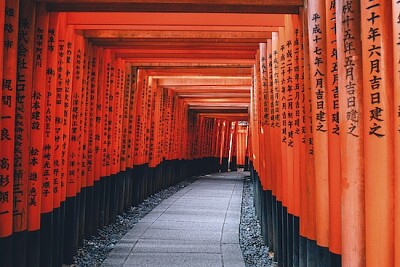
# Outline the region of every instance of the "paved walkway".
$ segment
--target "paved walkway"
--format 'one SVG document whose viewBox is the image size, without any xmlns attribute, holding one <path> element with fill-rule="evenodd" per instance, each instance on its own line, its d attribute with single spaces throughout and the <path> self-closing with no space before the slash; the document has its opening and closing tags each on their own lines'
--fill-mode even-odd
<svg viewBox="0 0 400 267">
<path fill-rule="evenodd" d="M 102 265 L 103 267 L 120 266 L 149 266 L 154 267 L 158 266 L 167 267 L 185 266 L 196 267 L 216 266 L 233 267 L 245 267 L 239 243 L 239 230 L 241 203 L 244 173 L 238 172 L 218 173 L 205 176 L 179 191 L 175 194 L 162 202 L 147 215 L 119 241 Z"/>
</svg>

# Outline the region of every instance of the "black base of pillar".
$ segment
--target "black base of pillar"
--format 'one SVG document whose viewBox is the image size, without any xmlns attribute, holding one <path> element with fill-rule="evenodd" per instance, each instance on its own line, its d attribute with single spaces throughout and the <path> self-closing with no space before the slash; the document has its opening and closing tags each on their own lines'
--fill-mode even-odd
<svg viewBox="0 0 400 267">
<path fill-rule="evenodd" d="M 12 250 L 13 246 L 12 241 L 12 234 L 11 236 L 2 238 L 0 238 L 0 250 L 1 254 L 0 261 L 0 267 L 12 267 L 13 265 L 12 258 L 13 260 L 13 255 Z"/>
<path fill-rule="evenodd" d="M 12 259 L 13 266 L 18 267 L 25 267 L 26 265 L 26 260 L 27 254 L 26 256 L 27 250 L 27 231 L 23 231 L 19 232 L 14 232 L 12 236 L 12 242 L 13 246 L 12 250 L 13 254 L 13 261 Z M 0 250 L 0 254 L 4 251 Z"/>
<path fill-rule="evenodd" d="M 73 257 L 76 255 L 78 247 L 78 224 L 77 199 L 78 196 L 74 197 L 67 197 L 65 204 L 65 215 L 64 238 L 64 248 L 63 263 L 68 264 L 72 264 L 74 261 Z"/>
<path fill-rule="evenodd" d="M 52 213 L 53 213 L 53 245 L 52 243 L 53 251 L 52 260 L 53 266 L 61 266 L 60 264 L 56 264 L 61 260 L 59 259 L 60 255 L 60 241 L 59 237 L 60 229 L 60 220 L 61 212 L 60 208 L 55 208 Z"/>
<path fill-rule="evenodd" d="M 334 267 L 341 267 L 341 255 L 336 254 L 331 252 L 330 255 L 331 266 Z"/>
<path fill-rule="evenodd" d="M 293 216 L 293 258 L 292 256 L 293 262 L 292 266 L 298 266 L 300 265 L 299 261 L 301 260 L 299 258 L 300 254 L 300 237 L 299 233 L 300 229 L 300 221 L 299 217 Z"/>
<path fill-rule="evenodd" d="M 93 219 L 95 218 L 94 209 L 94 201 L 93 203 L 94 195 L 94 185 L 92 186 L 86 187 L 86 193 L 85 210 L 84 231 L 84 238 L 88 239 L 89 238 L 93 235 Z"/>
<path fill-rule="evenodd" d="M 27 251 L 27 257 L 26 259 L 27 265 L 25 266 L 30 267 L 35 267 L 40 266 L 40 230 L 36 230 L 38 231 L 28 231 L 27 240 L 27 247 L 29 248 Z"/>
<path fill-rule="evenodd" d="M 316 243 L 316 241 L 307 239 L 307 267 L 317 267 L 318 265 L 318 247 Z"/>
<path fill-rule="evenodd" d="M 331 254 L 328 248 L 326 247 L 318 246 L 318 266 L 323 266 L 330 267 L 331 265 L 331 261 L 330 254 Z M 337 266 L 333 266 L 331 267 L 335 267 Z"/>
<path fill-rule="evenodd" d="M 59 246 L 59 252 L 58 259 L 53 261 L 55 264 L 55 266 L 62 266 L 63 261 L 64 247 L 64 241 L 65 221 L 65 202 L 61 202 L 59 210 L 60 210 L 60 217 L 58 237 L 54 237 L 57 238 L 58 238 Z"/>
<path fill-rule="evenodd" d="M 54 213 L 50 212 L 49 213 L 45 213 L 41 215 L 41 219 L 40 242 L 40 266 L 43 267 L 52 267 L 53 265 L 52 259 L 53 253 L 53 214 Z"/>
<path fill-rule="evenodd" d="M 299 253 L 299 267 L 307 267 L 307 239 L 304 237 L 300 236 Z"/>
</svg>

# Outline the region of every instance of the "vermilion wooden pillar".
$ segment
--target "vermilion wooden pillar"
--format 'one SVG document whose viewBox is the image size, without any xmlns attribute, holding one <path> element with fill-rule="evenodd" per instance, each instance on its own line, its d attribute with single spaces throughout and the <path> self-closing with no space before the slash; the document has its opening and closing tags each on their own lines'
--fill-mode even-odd
<svg viewBox="0 0 400 267">
<path fill-rule="evenodd" d="M 83 72 L 82 74 L 84 55 L 84 40 L 82 36 L 79 36 L 72 33 L 72 37 L 67 36 L 67 40 L 73 43 L 71 46 L 71 52 L 67 51 L 67 55 L 72 52 L 71 62 L 67 59 L 67 70 L 71 70 L 71 90 L 71 110 L 69 138 L 68 163 L 67 190 L 65 232 L 64 263 L 70 264 L 73 260 L 73 256 L 75 255 L 78 248 L 79 213 L 80 209 L 80 200 L 81 182 L 79 170 L 80 162 L 80 154 L 79 145 L 81 132 L 80 131 L 80 115 L 82 108 L 82 88 Z"/>
<path fill-rule="evenodd" d="M 110 82 L 111 60 L 111 53 L 109 49 L 104 49 L 102 58 L 103 60 L 103 69 L 102 67 L 103 75 L 99 81 L 102 86 L 98 88 L 103 92 L 102 99 L 102 112 L 101 123 L 102 131 L 101 142 L 102 158 L 101 165 L 102 183 L 101 187 L 100 198 L 105 199 L 101 203 L 101 209 L 104 209 L 100 213 L 100 226 L 108 225 L 109 219 L 109 195 L 108 191 L 109 181 L 109 174 L 110 154 L 108 146 L 108 140 L 110 139 L 109 126 L 108 127 L 110 112 L 109 114 L 110 103 L 109 99 L 110 95 Z M 99 97 L 101 94 L 99 90 Z"/>
<path fill-rule="evenodd" d="M 87 143 L 87 190 L 85 214 L 85 221 L 84 234 L 85 238 L 90 238 L 95 230 L 93 227 L 93 221 L 98 217 L 98 205 L 95 203 L 98 202 L 98 193 L 95 198 L 96 163 L 94 158 L 95 154 L 95 145 L 96 129 L 95 125 L 96 115 L 97 93 L 98 79 L 99 67 L 98 60 L 100 55 L 99 50 L 94 46 L 91 50 L 88 73 L 87 88 L 88 93 L 87 114 Z"/>
<path fill-rule="evenodd" d="M 301 33 L 299 16 L 293 14 L 291 20 L 293 24 L 292 35 L 293 71 L 292 79 L 293 101 L 292 105 L 293 110 L 292 113 L 293 119 L 291 127 L 291 134 L 293 134 L 293 140 L 294 152 L 293 159 L 294 163 L 293 170 L 294 203 L 294 207 L 293 211 L 295 216 L 298 217 L 300 216 L 300 182 L 301 184 L 300 175 L 300 149 L 301 137 L 300 139 L 301 131 L 301 119 L 300 114 L 301 108 L 301 103 L 303 99 L 301 84 L 302 75 L 301 71 L 300 58 L 302 54 L 301 51 Z"/>
<path fill-rule="evenodd" d="M 308 12 L 308 28 L 310 55 L 310 75 L 312 110 L 313 134 L 315 149 L 314 148 L 315 160 L 315 182 L 316 224 L 317 244 L 322 247 L 329 248 L 329 224 L 330 220 L 329 213 L 329 187 L 329 174 L 328 135 L 327 90 L 326 78 L 327 74 L 326 26 L 325 5 L 324 1 L 309 1 Z M 327 266 L 327 255 L 325 255 L 317 260 L 324 266 Z"/>
<path fill-rule="evenodd" d="M 279 51 L 278 55 L 279 63 L 279 107 L 280 129 L 279 137 L 280 141 L 281 159 L 281 174 L 280 178 L 281 180 L 280 184 L 281 188 L 279 189 L 281 198 L 281 202 L 278 209 L 278 224 L 280 244 L 280 252 L 278 255 L 278 259 L 284 266 L 289 265 L 288 250 L 288 230 L 287 226 L 288 216 L 288 209 L 290 200 L 289 191 L 293 193 L 292 183 L 289 183 L 289 173 L 292 174 L 292 163 L 287 161 L 289 150 L 287 146 L 288 138 L 288 91 L 287 93 L 288 84 L 287 59 L 287 41 L 285 31 L 286 28 L 281 27 L 279 30 Z"/>
<path fill-rule="evenodd" d="M 62 199 L 65 201 L 65 214 L 63 239 L 63 262 L 66 263 L 70 262 L 73 255 L 71 250 L 73 237 L 72 232 L 73 224 L 68 222 L 67 220 L 74 220 L 76 187 L 75 186 L 74 180 L 69 177 L 70 170 L 72 170 L 69 163 L 70 147 L 70 139 L 72 123 L 72 116 L 73 108 L 76 105 L 74 101 L 76 101 L 73 90 L 73 78 L 74 80 L 73 72 L 74 64 L 75 36 L 73 26 L 68 26 L 67 28 L 65 52 L 65 70 L 64 74 L 65 80 L 64 118 L 64 125 L 63 146 L 62 145 L 63 153 L 62 162 L 64 187 Z"/>
<path fill-rule="evenodd" d="M 91 168 L 91 166 L 88 161 L 88 146 L 89 132 L 88 125 L 89 121 L 90 95 L 90 74 L 92 66 L 93 48 L 86 38 L 84 42 L 83 67 L 81 71 L 82 73 L 81 109 L 80 118 L 80 145 L 79 143 L 80 150 L 79 161 L 80 159 L 79 174 L 81 183 L 79 215 L 78 243 L 80 247 L 83 243 L 86 221 L 86 211 L 92 208 L 87 206 L 87 202 L 91 203 L 91 192 L 88 185 L 91 179 L 87 171 Z"/>
<path fill-rule="evenodd" d="M 66 89 L 66 76 L 67 30 L 67 25 L 66 20 L 68 16 L 64 13 L 59 14 L 58 35 L 58 43 L 56 44 L 58 48 L 57 59 L 57 68 L 56 77 L 57 81 L 56 98 L 55 129 L 54 171 L 54 187 L 56 191 L 53 204 L 57 214 L 58 222 L 55 221 L 54 234 L 54 239 L 55 241 L 53 253 L 53 265 L 61 265 L 63 261 L 64 240 L 65 212 L 66 186 L 67 166 L 66 159 L 67 155 L 65 142 L 69 133 L 69 125 L 67 128 L 67 121 L 66 117 L 69 112 L 69 102 L 70 96 Z"/>
<path fill-rule="evenodd" d="M 261 94 L 261 98 L 260 102 L 262 105 L 260 118 L 260 122 L 262 129 L 263 136 L 262 137 L 263 142 L 262 146 L 262 150 L 264 150 L 263 165 L 264 170 L 265 190 L 271 190 L 271 169 L 272 167 L 270 161 L 271 161 L 270 136 L 271 135 L 270 130 L 269 120 L 270 112 L 269 101 L 270 97 L 269 92 L 273 86 L 270 86 L 270 71 L 268 55 L 268 51 L 272 50 L 271 44 L 271 40 L 269 40 L 269 43 L 260 43 L 260 65 L 261 87 L 262 89 Z"/>
<path fill-rule="evenodd" d="M 98 59 L 98 84 L 96 89 L 97 91 L 96 118 L 95 123 L 96 121 L 95 151 L 95 159 L 96 165 L 95 174 L 95 194 L 94 198 L 95 204 L 95 213 L 99 215 L 94 217 L 93 226 L 94 232 L 96 230 L 104 225 L 104 216 L 105 198 L 104 191 L 105 177 L 106 175 L 104 166 L 103 168 L 104 148 L 104 125 L 105 121 L 104 116 L 105 112 L 105 92 L 104 88 L 105 82 L 105 61 L 103 55 L 104 50 L 101 48 L 97 48 L 96 51 L 99 56 Z"/>
<path fill-rule="evenodd" d="M 107 85 L 106 87 L 107 73 L 107 64 L 108 62 L 107 57 L 109 53 L 106 49 L 100 48 L 99 71 L 99 84 L 97 90 L 97 96 L 96 127 L 96 132 L 99 131 L 98 135 L 96 138 L 96 160 L 98 163 L 97 171 L 99 174 L 98 183 L 99 207 L 99 211 L 98 226 L 101 227 L 105 224 L 105 206 L 106 197 L 105 190 L 107 179 L 107 169 L 106 165 L 107 151 L 107 137 L 108 133 L 107 128 L 108 104 L 108 96 L 109 94 Z"/>
<path fill-rule="evenodd" d="M 394 134 L 395 157 L 394 161 L 395 171 L 395 229 L 395 234 L 394 238 L 395 242 L 395 252 L 394 250 L 395 258 L 395 266 L 400 266 L 400 89 L 399 91 L 400 85 L 400 1 L 392 1 L 393 7 L 393 21 L 393 42 L 394 46 L 393 50 L 394 62 L 394 119 Z"/>
<path fill-rule="evenodd" d="M 13 224 L 13 266 L 26 266 L 27 246 L 28 204 L 29 163 L 29 156 L 31 117 L 31 100 L 33 77 L 33 67 L 35 8 L 31 1 L 20 1 L 18 45 L 18 55 L 16 91 L 16 96 L 15 100 L 16 104 L 15 130 L 14 167 L 14 201 Z"/>
<path fill-rule="evenodd" d="M 274 249 L 279 259 L 282 253 L 281 245 L 280 232 L 281 227 L 279 224 L 279 217 L 281 217 L 282 195 L 282 168 L 281 161 L 282 163 L 281 152 L 281 135 L 280 92 L 280 88 L 279 49 L 280 49 L 279 42 L 279 34 L 275 31 L 272 35 L 272 41 L 273 83 L 273 106 L 271 104 L 271 114 L 274 114 L 271 118 L 271 125 L 273 128 L 273 141 L 272 139 L 274 157 L 273 164 L 275 167 L 274 179 L 272 180 L 273 198 L 274 227 L 273 228 L 275 233 L 274 238 Z"/>
<path fill-rule="evenodd" d="M 294 197 L 295 193 L 294 186 L 294 164 L 295 166 L 294 157 L 294 118 L 295 114 L 294 110 L 295 106 L 294 79 L 294 66 L 293 35 L 293 23 L 291 15 L 286 15 L 285 18 L 284 45 L 286 47 L 285 54 L 285 80 L 286 88 L 285 94 L 286 102 L 284 103 L 285 109 L 286 124 L 285 128 L 286 134 L 286 138 L 285 142 L 286 146 L 286 162 L 288 162 L 287 167 L 287 183 L 288 201 L 287 205 L 288 209 L 288 213 L 292 215 L 294 214 L 294 205 L 295 201 Z M 291 260 L 290 258 L 288 264 L 291 265 Z"/>
<path fill-rule="evenodd" d="M 364 122 L 364 133 L 365 150 L 364 159 L 365 179 L 366 251 L 366 266 L 393 266 L 394 261 L 394 173 L 392 124 L 393 118 L 393 53 L 391 13 L 392 6 L 388 1 L 368 0 L 361 0 L 361 17 L 363 85 Z M 383 257 L 379 260 L 370 253 L 377 253 Z"/>
<path fill-rule="evenodd" d="M 343 218 L 342 223 L 342 266 L 365 266 L 365 239 L 364 172 L 363 119 L 364 113 L 362 99 L 363 95 L 362 76 L 362 67 L 361 40 L 357 37 L 361 36 L 360 19 L 360 6 L 358 1 L 351 2 L 339 0 L 336 5 L 338 64 L 338 87 L 347 89 L 345 90 L 339 90 L 340 134 L 341 152 L 341 163 L 342 214 Z"/>
<path fill-rule="evenodd" d="M 123 101 L 124 101 L 123 114 L 123 125 L 122 134 L 121 153 L 124 155 L 121 159 L 121 171 L 125 171 L 132 166 L 130 166 L 130 156 L 128 147 L 129 137 L 129 123 L 130 101 L 133 95 L 131 95 L 132 77 L 132 69 L 130 63 L 126 63 L 125 66 L 124 96 Z"/>
<path fill-rule="evenodd" d="M 292 95 L 293 98 L 292 103 L 292 123 L 290 126 L 290 130 L 289 134 L 292 135 L 293 141 L 293 189 L 294 193 L 293 214 L 291 218 L 292 228 L 292 237 L 293 242 L 292 246 L 293 250 L 292 257 L 293 261 L 292 266 L 299 266 L 300 254 L 300 222 L 299 222 L 301 206 L 301 189 L 300 164 L 301 126 L 301 101 L 305 98 L 303 98 L 301 86 L 300 86 L 302 77 L 300 68 L 301 46 L 301 38 L 300 19 L 298 15 L 291 15 L 291 20 L 293 24 L 291 35 L 292 35 L 292 63 L 293 61 L 292 87 L 293 92 Z"/>
<path fill-rule="evenodd" d="M 119 106 L 120 92 L 120 88 L 118 82 L 118 64 L 120 59 L 115 58 L 115 55 L 112 54 L 111 69 L 111 74 L 110 81 L 111 85 L 110 104 L 113 107 L 109 110 L 112 115 L 109 121 L 109 125 L 111 128 L 111 141 L 110 139 L 111 150 L 110 173 L 112 176 L 118 173 L 117 157 L 118 143 L 118 131 L 117 127 L 118 123 L 117 122 L 118 118 Z M 111 210 L 111 205 L 110 208 Z"/>
<path fill-rule="evenodd" d="M 30 149 L 30 157 L 28 199 L 28 247 L 33 248 L 28 250 L 27 265 L 34 266 L 39 264 L 40 252 L 40 233 L 41 223 L 42 197 L 42 192 L 44 151 L 43 146 L 45 114 L 46 83 L 48 28 L 48 14 L 43 5 L 39 5 L 36 10 L 35 35 L 34 62 L 34 69 L 33 84 L 31 100 L 32 101 L 31 112 Z"/>
<path fill-rule="evenodd" d="M 312 76 L 310 72 L 310 68 L 311 64 L 310 60 L 309 33 L 308 11 L 306 6 L 302 11 L 303 23 L 303 43 L 304 51 L 303 49 L 304 61 L 304 74 L 305 114 L 306 145 L 306 174 L 307 206 L 307 257 L 306 255 L 307 266 L 316 266 L 316 257 L 315 252 L 316 238 L 316 202 L 315 195 L 316 187 L 315 189 L 314 150 L 315 152 L 314 146 L 313 129 L 312 96 L 312 90 L 310 80 Z"/>
<path fill-rule="evenodd" d="M 230 170 L 233 171 L 237 171 L 237 141 L 238 123 L 236 120 L 233 124 L 232 133 L 232 142 L 231 149 Z M 211 128 L 211 121 L 209 118 L 208 123 L 209 126 L 207 134 L 208 139 L 209 140 L 212 135 Z M 210 142 L 207 142 L 207 145 L 208 144 L 206 157 L 210 157 L 211 156 L 209 151 L 210 149 L 209 144 L 210 146 Z"/>
<path fill-rule="evenodd" d="M 269 209 L 267 217 L 268 229 L 268 244 L 273 251 L 275 246 L 274 239 L 275 234 L 274 229 L 273 219 L 274 196 L 273 198 L 274 190 L 273 185 L 276 178 L 275 177 L 276 169 L 275 171 L 274 160 L 275 157 L 274 152 L 274 138 L 273 140 L 274 126 L 273 118 L 274 110 L 274 88 L 273 65 L 273 60 L 272 39 L 267 40 L 266 53 L 266 62 L 268 79 L 267 80 L 267 102 L 266 104 L 268 108 L 266 112 L 268 117 L 263 119 L 266 123 L 267 135 L 268 140 L 266 140 L 267 146 L 268 155 L 267 162 L 267 172 L 268 176 L 267 185 L 270 191 L 268 194 L 269 203 L 267 203 Z"/>
<path fill-rule="evenodd" d="M 255 104 L 255 110 L 256 130 L 254 131 L 257 137 L 257 145 L 254 146 L 254 149 L 256 157 L 256 164 L 257 168 L 256 169 L 258 173 L 261 183 L 262 187 L 266 186 L 265 185 L 265 153 L 262 148 L 264 145 L 264 132 L 262 129 L 262 122 L 261 122 L 264 106 L 263 102 L 261 101 L 262 91 L 263 90 L 262 86 L 261 67 L 260 62 L 261 60 L 260 49 L 258 49 L 256 55 L 256 63 L 254 66 L 254 75 L 255 101 L 254 106 Z"/>
<path fill-rule="evenodd" d="M 116 157 L 117 149 L 117 133 L 116 124 L 117 112 L 118 114 L 117 108 L 119 100 L 119 88 L 117 88 L 117 83 L 116 78 L 117 68 L 115 56 L 111 51 L 109 61 L 108 79 L 109 95 L 109 104 L 108 131 L 108 136 L 107 145 L 109 156 L 107 159 L 107 167 L 108 186 L 106 186 L 106 191 L 108 195 L 108 216 L 105 217 L 109 219 L 108 220 L 107 225 L 114 222 L 116 218 L 116 201 L 117 179 L 116 175 L 117 171 Z"/>
<path fill-rule="evenodd" d="M 5 21 L 5 0 L 1 0 L 0 3 L 0 24 L 3 25 Z M 4 51 L 4 47 L 2 46 L 1 45 L 0 52 L 0 59 L 2 63 L 3 61 Z M 2 29 L 0 32 L 0 42 L 3 43 L 4 43 L 4 32 Z M 3 76 L 3 71 L 4 67 L 3 64 L 0 64 L 0 77 L 2 80 Z M 0 98 L 2 95 L 2 89 L 0 92 Z M 1 126 L 1 121 L 3 120 L 0 120 L 0 128 Z"/>
<path fill-rule="evenodd" d="M 55 141 L 55 110 L 57 79 L 56 75 L 57 71 L 58 44 L 58 13 L 51 13 L 49 16 L 48 37 L 47 46 L 43 50 L 47 55 L 45 94 L 45 114 L 44 125 L 42 129 L 43 134 L 43 153 L 42 182 L 42 193 L 41 238 L 40 242 L 41 246 L 40 261 L 40 266 L 52 266 L 53 242 L 53 214 L 55 190 L 54 185 L 54 163 Z"/>
<path fill-rule="evenodd" d="M 125 197 L 127 193 L 125 185 L 126 177 L 125 173 L 121 168 L 121 159 L 126 157 L 122 153 L 122 139 L 123 121 L 124 101 L 124 97 L 125 89 L 124 91 L 125 81 L 125 60 L 120 59 L 116 62 L 118 63 L 117 74 L 117 84 L 119 84 L 120 93 L 119 94 L 118 112 L 117 123 L 118 127 L 117 132 L 117 140 L 118 144 L 117 149 L 117 162 L 116 160 L 118 175 L 117 189 L 118 205 L 117 214 L 122 214 L 124 210 Z"/>
<path fill-rule="evenodd" d="M 129 132 L 129 120 L 131 89 L 132 80 L 131 65 L 130 63 L 125 63 L 123 67 L 124 69 L 123 91 L 123 105 L 122 122 L 121 147 L 121 155 L 120 163 L 121 171 L 124 172 L 125 187 L 124 204 L 124 210 L 131 206 L 132 192 L 132 188 L 130 166 L 128 160 L 130 163 L 130 158 L 128 146 Z"/>
<path fill-rule="evenodd" d="M 308 108 L 309 103 L 306 102 L 305 86 L 306 75 L 305 56 L 304 49 L 305 51 L 304 40 L 304 25 L 303 23 L 305 15 L 303 9 L 300 10 L 298 25 L 299 29 L 299 43 L 300 47 L 299 56 L 299 76 L 300 104 L 299 111 L 300 143 L 299 142 L 300 150 L 300 157 L 299 162 L 300 166 L 299 170 L 300 190 L 300 209 L 299 232 L 300 237 L 299 252 L 299 266 L 302 267 L 307 266 L 307 245 L 308 211 L 307 198 L 308 200 L 307 191 L 307 162 L 309 153 L 308 153 L 306 120 L 308 119 L 306 112 Z"/>
<path fill-rule="evenodd" d="M 129 118 L 128 137 L 127 147 L 128 149 L 128 158 L 127 156 L 128 161 L 128 163 L 127 161 L 128 167 L 133 168 L 134 164 L 133 158 L 134 148 L 134 138 L 135 130 L 134 132 L 135 120 L 134 112 L 135 110 L 135 100 L 137 97 L 137 68 L 131 66 L 131 69 L 126 71 L 130 71 L 132 77 L 131 80 L 132 80 L 130 88 Z"/>
<path fill-rule="evenodd" d="M 1 180 L 0 187 L 0 219 L 2 223 L 0 225 L 0 248 L 3 252 L 4 257 L 0 261 L 5 266 L 12 266 L 12 245 L 13 219 L 13 207 L 14 195 L 13 188 L 15 183 L 14 179 L 14 156 L 15 136 L 16 100 L 17 90 L 16 86 L 17 82 L 17 67 L 18 35 L 19 1 L 15 1 L 5 0 L 5 18 L 4 31 L 4 40 L 3 44 L 4 56 L 2 63 L 3 67 L 2 88 L 0 108 L 0 127 L 1 132 L 0 145 L 0 176 Z"/>
<path fill-rule="evenodd" d="M 288 206 L 288 173 L 287 150 L 287 108 L 287 88 L 286 61 L 286 46 L 285 29 L 280 27 L 279 34 L 279 38 L 278 57 L 279 67 L 278 71 L 279 75 L 279 90 L 278 94 L 279 104 L 278 103 L 279 111 L 278 116 L 280 122 L 279 127 L 279 134 L 281 157 L 280 162 L 281 168 L 280 185 L 278 188 L 278 196 L 281 196 L 282 205 L 287 208 Z"/>
<path fill-rule="evenodd" d="M 327 113 L 328 128 L 329 164 L 329 190 L 330 222 L 329 233 L 330 237 L 329 244 L 330 251 L 336 254 L 341 254 L 341 223 L 342 219 L 341 210 L 341 179 L 340 168 L 341 164 L 340 149 L 339 122 L 339 99 L 337 53 L 336 26 L 336 8 L 335 1 L 329 0 L 325 0 L 326 22 L 326 46 L 327 52 L 326 63 L 327 71 L 326 80 L 327 84 L 326 96 L 328 112 Z"/>
</svg>

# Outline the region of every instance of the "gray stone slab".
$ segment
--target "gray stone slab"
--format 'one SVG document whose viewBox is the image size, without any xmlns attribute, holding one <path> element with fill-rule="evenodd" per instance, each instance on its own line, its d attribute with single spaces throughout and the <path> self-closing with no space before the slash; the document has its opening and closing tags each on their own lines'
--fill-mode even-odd
<svg viewBox="0 0 400 267">
<path fill-rule="evenodd" d="M 128 259 L 123 266 L 126 267 L 130 266 L 149 267 L 189 267 L 222 266 L 221 254 L 187 253 L 135 253 L 130 255 Z"/>
<path fill-rule="evenodd" d="M 190 215 L 202 217 L 208 216 L 217 217 L 224 217 L 226 213 L 226 210 L 219 210 L 205 209 L 207 208 L 202 209 L 190 208 L 191 209 L 180 207 L 175 207 L 165 211 L 163 215 Z"/>
<path fill-rule="evenodd" d="M 123 266 L 127 259 L 129 255 L 130 254 L 122 253 L 111 252 L 109 255 L 102 264 L 101 266 L 103 267 L 116 266 Z"/>
<path fill-rule="evenodd" d="M 169 221 L 188 222 L 213 222 L 217 223 L 221 222 L 222 216 L 217 218 L 212 216 L 208 216 L 200 218 L 196 215 L 186 215 L 168 214 L 164 214 L 160 216 L 158 220 L 163 221 Z"/>
<path fill-rule="evenodd" d="M 152 229 L 150 229 L 142 235 L 141 239 L 148 239 L 171 240 L 185 240 L 202 241 L 215 242 L 219 242 L 221 238 L 222 231 L 196 231 L 174 230 Z"/>
<path fill-rule="evenodd" d="M 144 252 L 149 253 L 208 253 L 206 254 L 213 253 L 218 254 L 221 250 L 220 244 L 216 242 L 212 243 L 206 241 L 180 240 L 160 240 L 142 239 L 137 243 L 132 251 L 132 253 Z"/>
<path fill-rule="evenodd" d="M 150 228 L 155 229 L 176 230 L 184 230 L 188 231 L 192 230 L 207 231 L 221 231 L 223 223 L 221 222 L 217 223 L 203 222 L 178 222 L 174 221 L 173 223 L 167 223 L 164 221 L 160 221 L 158 220 L 152 224 Z M 238 226 L 235 227 L 238 229 Z"/>
<path fill-rule="evenodd" d="M 239 233 L 237 232 L 224 231 L 222 235 L 222 241 L 221 239 L 222 244 L 239 244 Z"/>
<path fill-rule="evenodd" d="M 238 253 L 236 252 L 241 251 L 240 246 L 239 244 L 222 244 L 222 257 L 224 265 L 224 266 L 228 267 L 245 267 L 244 261 L 242 255 L 242 253 Z"/>
</svg>

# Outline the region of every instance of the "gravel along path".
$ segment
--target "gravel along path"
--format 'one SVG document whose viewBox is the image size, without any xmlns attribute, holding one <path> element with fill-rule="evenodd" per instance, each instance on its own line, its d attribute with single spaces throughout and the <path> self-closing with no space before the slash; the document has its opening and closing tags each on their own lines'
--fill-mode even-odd
<svg viewBox="0 0 400 267">
<path fill-rule="evenodd" d="M 261 233 L 261 228 L 255 212 L 253 197 L 253 187 L 252 182 L 249 176 L 244 177 L 244 185 L 242 199 L 241 222 L 239 232 L 239 238 L 244 260 L 247 267 L 276 267 L 277 263 L 274 260 L 274 256 L 273 252 L 270 252 L 267 246 L 265 246 Z"/>
<path fill-rule="evenodd" d="M 131 207 L 127 212 L 117 216 L 117 220 L 112 224 L 99 230 L 99 235 L 95 236 L 88 240 L 84 240 L 83 246 L 79 248 L 78 253 L 75 259 L 75 263 L 70 267 L 95 267 L 100 266 L 117 242 L 141 219 L 160 203 L 178 191 L 201 177 L 195 176 L 159 192 L 145 199 L 144 202 L 135 207 Z M 239 237 L 245 263 L 247 267 L 253 266 L 258 267 L 273 267 L 278 266 L 273 261 L 273 253 L 268 252 L 268 247 L 265 246 L 261 234 L 261 229 L 256 216 L 253 204 L 253 196 L 252 183 L 249 177 L 245 177 L 243 190 L 241 219 L 239 232 L 241 233 Z"/>
</svg>

